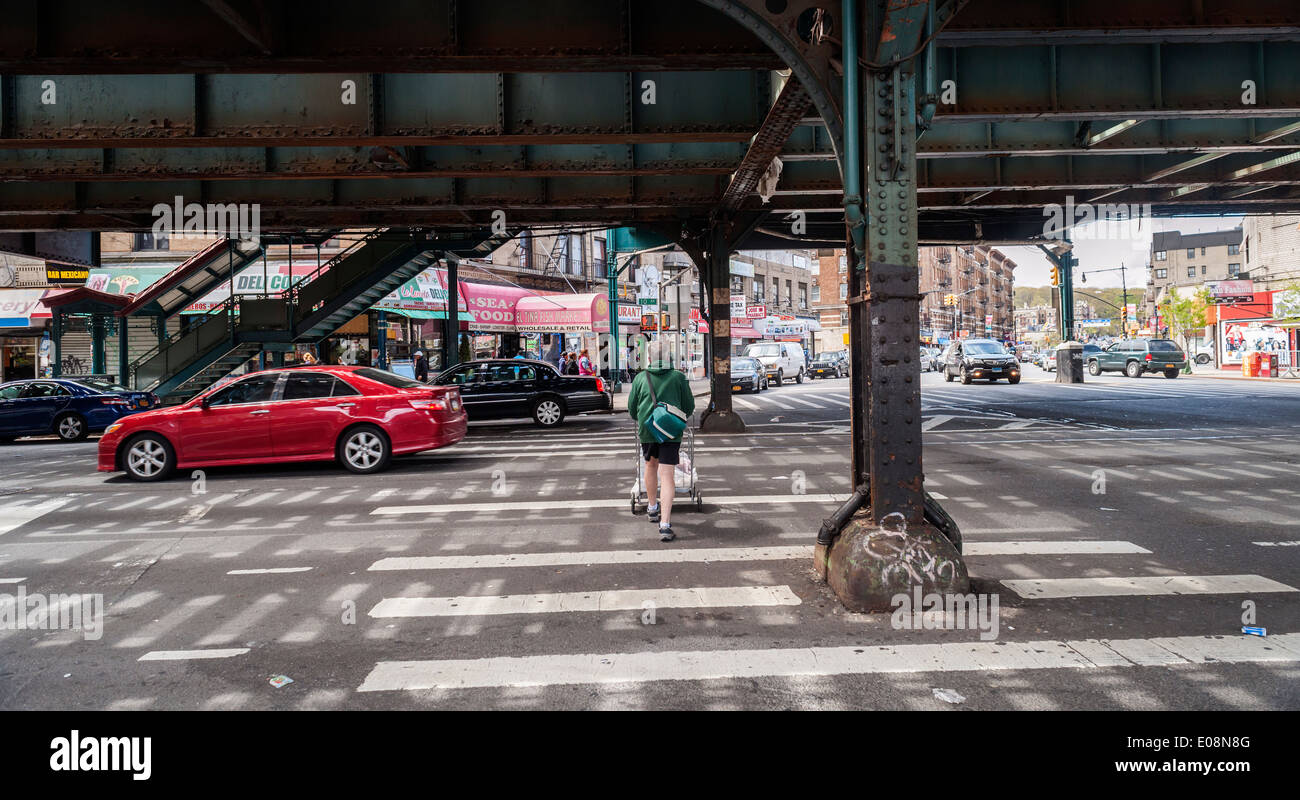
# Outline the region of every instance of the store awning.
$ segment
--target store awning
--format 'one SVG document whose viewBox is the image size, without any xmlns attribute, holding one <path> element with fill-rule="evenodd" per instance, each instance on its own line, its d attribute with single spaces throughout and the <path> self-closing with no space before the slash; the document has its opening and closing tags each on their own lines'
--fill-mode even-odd
<svg viewBox="0 0 1300 800">
<path fill-rule="evenodd" d="M 610 331 L 609 304 L 608 297 L 603 294 L 593 294 L 531 296 L 520 298 L 515 307 L 516 329 L 521 332 L 590 332 L 601 333 Z"/>
</svg>

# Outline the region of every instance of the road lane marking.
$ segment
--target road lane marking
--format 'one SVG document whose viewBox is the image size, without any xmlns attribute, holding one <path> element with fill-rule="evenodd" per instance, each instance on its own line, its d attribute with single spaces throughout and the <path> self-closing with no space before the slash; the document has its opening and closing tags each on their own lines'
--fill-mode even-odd
<svg viewBox="0 0 1300 800">
<path fill-rule="evenodd" d="M 582 684 L 639 683 L 680 680 L 750 679 L 760 677 L 825 677 L 838 675 L 1040 669 L 1085 669 L 1215 661 L 1232 663 L 1300 661 L 1300 633 L 1269 636 L 1185 637 L 1140 640 L 1077 640 L 1006 642 L 963 642 L 877 646 L 583 654 L 440 660 L 378 662 L 357 690 L 361 692 L 530 687 Z"/>
<path fill-rule="evenodd" d="M 467 556 L 415 556 L 383 558 L 373 563 L 367 571 L 398 571 L 520 568 L 670 563 L 708 563 L 811 559 L 814 547 L 805 545 L 725 548 L 698 548 L 671 550 L 628 550 L 490 554 Z M 968 556 L 1098 554 L 1148 554 L 1149 550 L 1126 541 L 1006 541 L 965 543 L 964 552 Z"/>
<path fill-rule="evenodd" d="M 1300 546 L 1300 541 L 1292 540 L 1294 541 L 1275 541 L 1271 542 L 1261 541 L 1252 542 L 1252 544 L 1259 546 L 1273 547 L 1274 546 L 1281 547 Z"/>
<path fill-rule="evenodd" d="M 225 574 L 229 575 L 279 574 L 296 573 L 310 571 L 313 567 L 284 567 L 280 568 L 248 569 L 242 569 L 230 570 Z"/>
<path fill-rule="evenodd" d="M 60 508 L 69 501 L 65 498 L 25 504 L 10 504 L 0 507 L 0 536 L 36 520 L 45 515 Z"/>
<path fill-rule="evenodd" d="M 227 649 L 206 649 L 163 651 L 151 651 L 141 656 L 137 661 L 159 661 L 211 659 L 228 658 L 248 653 L 250 648 L 229 648 Z"/>
<path fill-rule="evenodd" d="M 629 496 L 618 499 L 577 499 L 558 501 L 532 501 L 467 503 L 399 506 L 382 506 L 372 510 L 369 514 L 385 516 L 415 514 L 547 510 L 570 510 L 581 511 L 598 508 L 629 508 Z M 809 503 L 832 503 L 843 502 L 848 494 L 806 494 L 802 495 L 768 495 L 722 496 L 708 499 L 707 503 L 723 505 Z"/>
<path fill-rule="evenodd" d="M 669 589 L 621 590 L 529 594 L 497 596 L 419 597 L 385 598 L 369 611 L 370 617 L 383 618 L 471 616 L 554 613 L 597 612 L 640 610 L 649 606 L 657 609 L 676 608 L 799 606 L 802 601 L 786 586 L 704 587 Z"/>
<path fill-rule="evenodd" d="M 1187 576 L 1155 576 L 1005 580 L 1001 584 L 1023 597 L 1036 599 L 1138 595 L 1147 596 L 1201 594 L 1246 594 L 1254 592 L 1295 592 L 1300 590 L 1258 575 L 1241 575 Z"/>
<path fill-rule="evenodd" d="M 0 584 L 20 584 L 28 580 L 24 576 L 19 578 L 0 578 Z"/>
<path fill-rule="evenodd" d="M 1035 555 L 1096 554 L 1148 554 L 1152 552 L 1128 541 L 1098 541 L 1030 541 L 976 542 L 966 543 L 963 548 L 963 555 L 968 556 Z"/>
<path fill-rule="evenodd" d="M 369 567 L 369 571 L 470 569 L 489 568 L 665 563 L 701 563 L 798 559 L 812 556 L 812 546 L 772 546 L 768 547 L 702 548 L 663 550 L 591 551 L 569 552 L 495 554 L 472 556 L 388 557 L 377 561 Z"/>
</svg>

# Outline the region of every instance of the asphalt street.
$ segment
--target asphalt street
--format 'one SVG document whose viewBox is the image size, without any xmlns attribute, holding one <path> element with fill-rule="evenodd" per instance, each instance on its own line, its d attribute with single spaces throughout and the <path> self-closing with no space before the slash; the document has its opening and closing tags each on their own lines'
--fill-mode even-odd
<svg viewBox="0 0 1300 800">
<path fill-rule="evenodd" d="M 661 544 L 647 519 L 628 510 L 636 448 L 626 415 L 575 416 L 550 433 L 523 421 L 472 425 L 469 437 L 454 448 L 397 460 L 385 474 L 358 478 L 333 465 L 222 469 L 148 485 L 95 471 L 95 444 L 26 439 L 0 448 L 0 593 L 103 595 L 104 613 L 99 631 L 0 629 L 0 709 L 491 708 L 1298 709 L 1300 700 L 1300 384 L 1104 376 L 1070 387 L 1029 365 L 1022 383 L 961 386 L 929 373 L 922 379 L 926 483 L 962 527 L 975 592 L 998 598 L 997 629 L 897 629 L 888 615 L 847 614 L 811 572 L 815 529 L 848 494 L 848 380 L 811 381 L 735 398 L 749 429 L 744 435 L 697 437 L 694 451 L 704 508 L 676 509 L 677 542 Z M 1265 638 L 1242 635 L 1243 604 L 1251 605 Z M 935 697 L 940 688 L 964 697 L 957 705 Z"/>
</svg>

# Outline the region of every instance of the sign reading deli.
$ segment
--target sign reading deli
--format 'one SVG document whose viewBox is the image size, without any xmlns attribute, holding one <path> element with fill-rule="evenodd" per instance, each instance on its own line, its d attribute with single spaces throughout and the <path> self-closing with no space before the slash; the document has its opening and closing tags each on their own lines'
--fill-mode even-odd
<svg viewBox="0 0 1300 800">
<path fill-rule="evenodd" d="M 90 271 L 89 267 L 50 261 L 45 261 L 46 282 L 53 286 L 84 286 L 88 279 Z"/>
</svg>

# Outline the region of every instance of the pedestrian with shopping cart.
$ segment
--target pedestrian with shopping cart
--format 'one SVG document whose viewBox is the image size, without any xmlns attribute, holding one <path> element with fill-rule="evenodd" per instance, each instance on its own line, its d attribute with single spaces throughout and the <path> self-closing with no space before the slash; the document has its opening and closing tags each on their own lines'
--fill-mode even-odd
<svg viewBox="0 0 1300 800">
<path fill-rule="evenodd" d="M 674 470 L 680 460 L 680 449 L 687 422 L 694 410 L 694 397 L 685 375 L 672 367 L 672 363 L 660 341 L 653 341 L 647 349 L 647 364 L 633 380 L 628 399 L 629 414 L 638 422 L 638 437 L 644 462 L 644 487 L 649 502 L 647 513 L 651 523 L 657 523 L 661 541 L 668 542 L 676 538 L 671 526 L 671 513 L 675 489 Z"/>
</svg>

